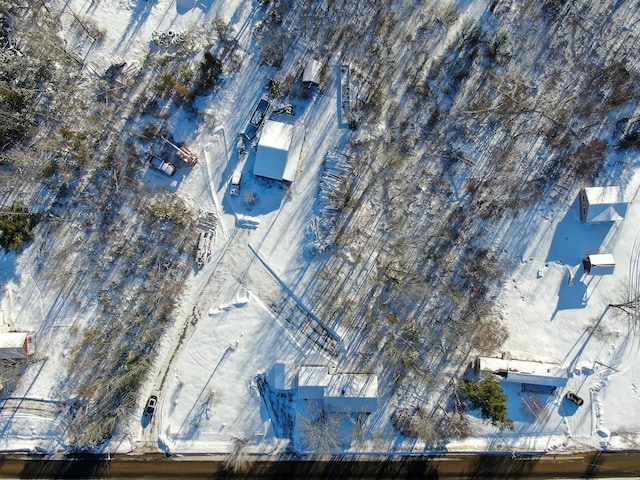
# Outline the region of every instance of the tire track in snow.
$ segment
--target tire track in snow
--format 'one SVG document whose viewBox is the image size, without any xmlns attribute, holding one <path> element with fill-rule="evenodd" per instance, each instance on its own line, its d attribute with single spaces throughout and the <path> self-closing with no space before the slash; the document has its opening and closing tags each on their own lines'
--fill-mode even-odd
<svg viewBox="0 0 640 480">
<path fill-rule="evenodd" d="M 599 381 L 592 385 L 589 390 L 591 409 L 591 435 L 598 434 L 602 439 L 600 443 L 602 448 L 606 448 L 609 443 L 610 433 L 605 426 L 603 405 L 598 395 L 607 385 L 610 379 L 623 374 L 632 369 L 640 351 L 640 342 L 638 338 L 638 321 L 640 321 L 640 314 L 637 300 L 640 295 L 640 234 L 636 236 L 629 261 L 629 277 L 627 295 L 621 304 L 630 303 L 630 305 L 622 310 L 629 316 L 628 328 L 626 336 L 620 345 L 616 347 L 611 360 L 606 364 L 596 361 L 594 362 L 606 368 L 598 374 Z M 601 351 L 607 346 L 605 342 Z"/>
<path fill-rule="evenodd" d="M 640 332 L 639 324 L 640 320 L 640 234 L 638 234 L 633 245 L 629 262 L 629 277 L 627 294 L 621 305 L 629 304 L 622 309 L 629 317 L 626 338 L 616 350 L 614 355 L 609 365 L 610 370 L 607 378 L 625 373 L 634 366 L 636 360 L 640 354 L 640 338 L 637 337 Z"/>
<path fill-rule="evenodd" d="M 228 230 L 223 217 L 223 211 L 219 201 L 215 190 L 213 186 L 213 173 L 210 164 L 211 158 L 215 155 L 224 155 L 226 160 L 227 155 L 226 142 L 224 131 L 222 128 L 213 133 L 212 141 L 204 147 L 204 158 L 205 156 L 204 168 L 206 171 L 205 178 L 209 179 L 207 182 L 210 194 L 217 211 L 221 227 L 222 232 L 225 238 L 229 238 Z M 222 163 L 226 164 L 227 160 Z"/>
</svg>

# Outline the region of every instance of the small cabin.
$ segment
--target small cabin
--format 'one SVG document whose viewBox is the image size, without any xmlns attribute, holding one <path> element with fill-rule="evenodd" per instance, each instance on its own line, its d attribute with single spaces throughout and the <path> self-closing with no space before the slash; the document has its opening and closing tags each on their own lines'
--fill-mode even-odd
<svg viewBox="0 0 640 480">
<path fill-rule="evenodd" d="M 318 61 L 311 58 L 306 64 L 304 69 L 303 74 L 302 80 L 303 84 L 309 87 L 313 86 L 317 87 L 320 83 L 320 77 L 322 68 L 322 64 Z"/>
<path fill-rule="evenodd" d="M 613 222 L 623 220 L 626 214 L 628 203 L 624 198 L 622 190 L 616 186 L 608 187 L 589 187 L 581 189 L 579 194 L 580 206 L 580 215 L 581 221 L 588 223 Z"/>
<path fill-rule="evenodd" d="M 611 274 L 614 272 L 615 264 L 614 258 L 612 254 L 591 254 L 583 260 L 583 266 L 586 273 L 594 275 L 602 275 Z"/>
</svg>

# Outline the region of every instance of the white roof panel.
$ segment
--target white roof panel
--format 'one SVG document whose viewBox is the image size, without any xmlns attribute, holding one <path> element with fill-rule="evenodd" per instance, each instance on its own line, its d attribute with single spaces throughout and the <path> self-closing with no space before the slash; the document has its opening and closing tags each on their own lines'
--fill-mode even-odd
<svg viewBox="0 0 640 480">
<path fill-rule="evenodd" d="M 23 345 L 27 336 L 33 334 L 29 332 L 7 332 L 0 334 L 0 349 L 7 348 L 21 348 Z"/>
<path fill-rule="evenodd" d="M 593 254 L 588 256 L 591 266 L 615 265 L 615 261 L 612 254 Z"/>
<path fill-rule="evenodd" d="M 588 187 L 583 189 L 590 205 L 599 204 L 611 204 L 626 203 L 622 190 L 616 186 L 611 186 L 607 187 Z"/>
<path fill-rule="evenodd" d="M 312 83 L 318 85 L 320 81 L 320 77 L 322 65 L 319 61 L 311 59 L 306 63 L 303 75 L 303 83 Z"/>
<path fill-rule="evenodd" d="M 298 396 L 302 399 L 323 399 L 325 407 L 328 411 L 345 412 L 372 412 L 377 409 L 378 389 L 378 375 L 367 373 L 330 373 L 328 366 L 301 366 L 298 375 Z"/>
<path fill-rule="evenodd" d="M 258 144 L 253 173 L 259 176 L 279 180 L 293 181 L 297 167 L 299 152 L 295 152 L 291 156 L 290 149 L 296 130 L 294 126 L 286 123 L 269 120 L 265 122 L 261 136 Z"/>
</svg>

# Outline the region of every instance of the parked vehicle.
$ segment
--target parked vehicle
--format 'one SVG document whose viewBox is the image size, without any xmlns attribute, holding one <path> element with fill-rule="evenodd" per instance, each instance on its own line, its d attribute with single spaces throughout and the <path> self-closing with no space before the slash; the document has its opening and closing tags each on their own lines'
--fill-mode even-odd
<svg viewBox="0 0 640 480">
<path fill-rule="evenodd" d="M 584 404 L 584 400 L 574 392 L 568 391 L 566 394 L 566 398 L 570 401 L 574 403 L 579 407 L 583 405 Z"/>
<path fill-rule="evenodd" d="M 266 114 L 269 107 L 270 107 L 270 102 L 263 98 L 259 100 L 259 101 L 251 115 L 249 122 L 249 124 L 255 127 L 255 128 L 259 128 L 263 122 L 266 118 Z"/>
<path fill-rule="evenodd" d="M 263 98 L 261 98 L 251 114 L 250 119 L 242 135 L 248 140 L 252 140 L 256 135 L 258 130 L 264 121 L 268 116 L 268 111 L 271 105 L 270 102 Z"/>
<path fill-rule="evenodd" d="M 149 416 L 152 416 L 156 408 L 158 398 L 154 395 L 151 395 L 147 401 L 145 408 L 144 413 Z"/>
<path fill-rule="evenodd" d="M 232 175 L 231 182 L 230 195 L 233 196 L 238 196 L 240 192 L 241 178 L 241 172 L 236 172 Z"/>
<path fill-rule="evenodd" d="M 150 160 L 150 165 L 157 170 L 163 173 L 168 176 L 172 176 L 175 172 L 176 168 L 175 166 L 171 164 L 166 162 L 160 158 L 152 154 Z"/>
</svg>

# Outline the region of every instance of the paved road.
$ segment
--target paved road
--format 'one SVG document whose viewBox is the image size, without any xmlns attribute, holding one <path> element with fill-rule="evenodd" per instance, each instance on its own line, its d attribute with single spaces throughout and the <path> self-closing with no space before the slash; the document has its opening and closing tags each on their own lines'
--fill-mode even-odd
<svg viewBox="0 0 640 480">
<path fill-rule="evenodd" d="M 287 479 L 302 478 L 306 480 L 323 479 L 439 479 L 474 478 L 478 479 L 509 478 L 590 478 L 617 477 L 636 478 L 640 476 L 640 453 L 612 453 L 590 452 L 585 454 L 530 456 L 519 456 L 514 459 L 507 455 L 454 455 L 427 457 L 386 457 L 370 458 L 336 457 L 311 460 L 267 461 L 258 461 L 247 474 L 232 474 L 223 470 L 221 461 L 224 457 L 167 457 L 160 455 L 127 456 L 53 459 L 42 457 L 10 455 L 0 457 L 0 478 L 83 478 L 88 479 L 183 478 L 202 479 L 233 478 L 256 479 Z"/>
</svg>

